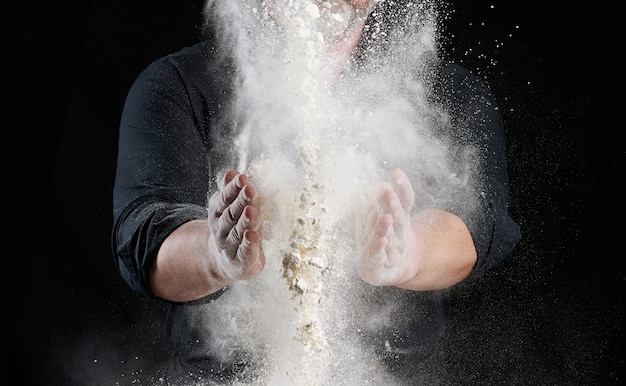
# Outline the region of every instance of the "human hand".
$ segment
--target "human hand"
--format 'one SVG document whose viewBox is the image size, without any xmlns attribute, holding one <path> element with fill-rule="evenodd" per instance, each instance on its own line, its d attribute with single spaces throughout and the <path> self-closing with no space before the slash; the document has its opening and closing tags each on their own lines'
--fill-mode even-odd
<svg viewBox="0 0 626 386">
<path fill-rule="evenodd" d="M 396 169 L 391 173 L 390 182 L 383 182 L 378 186 L 377 195 L 370 206 L 360 218 L 360 224 L 357 224 L 357 238 L 360 248 L 357 264 L 357 272 L 363 280 L 373 285 L 397 285 L 402 283 L 409 272 L 411 262 L 413 236 L 410 213 L 414 202 L 414 191 L 408 178 L 402 170 Z"/>
<path fill-rule="evenodd" d="M 210 197 L 208 204 L 210 236 L 209 241 L 209 249 L 212 259 L 209 263 L 215 274 L 227 281 L 244 280 L 256 277 L 261 271 L 265 264 L 265 259 L 256 230 L 258 219 L 258 212 L 255 206 L 256 190 L 250 183 L 248 177 L 235 170 L 228 170 L 223 176 L 223 187 Z"/>
</svg>

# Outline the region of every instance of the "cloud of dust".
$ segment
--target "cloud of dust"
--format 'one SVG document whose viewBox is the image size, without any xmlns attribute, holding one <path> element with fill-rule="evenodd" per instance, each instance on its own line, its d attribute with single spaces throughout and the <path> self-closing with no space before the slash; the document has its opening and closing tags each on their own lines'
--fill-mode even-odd
<svg viewBox="0 0 626 386">
<path fill-rule="evenodd" d="M 209 0 L 205 9 L 216 25 L 221 41 L 235 57 L 239 82 L 232 121 L 241 132 L 235 142 L 239 151 L 239 170 L 249 173 L 260 194 L 261 231 L 267 263 L 265 271 L 255 280 L 234 284 L 215 305 L 211 323 L 219 326 L 215 345 L 229 346 L 223 342 L 236 342 L 264 364 L 261 376 L 266 385 L 378 384 L 390 384 L 372 349 L 361 338 L 364 330 L 382 328 L 391 323 L 397 304 L 374 308 L 354 270 L 355 258 L 353 214 L 364 204 L 372 187 L 393 169 L 402 168 L 411 179 L 416 195 L 416 208 L 432 205 L 468 182 L 452 161 L 446 140 L 437 135 L 437 130 L 449 124 L 446 112 L 431 99 L 433 66 L 437 60 L 437 11 L 431 2 L 404 2 L 407 12 L 398 12 L 390 27 L 378 21 L 380 0 L 362 39 L 372 44 L 359 48 L 360 57 L 349 62 L 339 78 L 334 73 L 336 55 L 328 55 L 333 43 L 342 38 L 341 32 L 360 20 L 351 4 L 334 5 L 324 0 L 249 0 L 223 1 Z"/>
</svg>

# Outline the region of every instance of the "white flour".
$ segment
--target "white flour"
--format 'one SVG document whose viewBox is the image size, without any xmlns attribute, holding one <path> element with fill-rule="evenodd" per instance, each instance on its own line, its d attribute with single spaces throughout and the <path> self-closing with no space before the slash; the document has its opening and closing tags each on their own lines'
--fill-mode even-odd
<svg viewBox="0 0 626 386">
<path fill-rule="evenodd" d="M 287 5 L 273 10 L 273 15 L 283 27 L 287 40 L 285 48 L 286 77 L 291 88 L 293 100 L 293 121 L 297 124 L 294 144 L 297 150 L 297 164 L 293 173 L 297 178 L 291 181 L 278 181 L 266 175 L 289 167 L 287 162 L 280 170 L 270 161 L 254 163 L 248 171 L 255 183 L 259 184 L 260 196 L 280 206 L 286 204 L 287 212 L 278 217 L 265 206 L 259 207 L 263 224 L 272 224 L 272 237 L 264 238 L 264 249 L 271 258 L 280 258 L 284 278 L 291 294 L 291 305 L 296 313 L 296 332 L 292 344 L 300 346 L 300 355 L 289 380 L 299 385 L 316 385 L 325 376 L 325 368 L 330 358 L 326 355 L 327 343 L 320 317 L 320 308 L 325 303 L 323 277 L 329 267 L 329 259 L 323 248 L 326 227 L 325 218 L 325 182 L 320 179 L 317 172 L 321 153 L 319 136 L 323 134 L 324 116 L 320 97 L 329 97 L 328 72 L 324 70 L 330 68 L 325 37 L 316 26 L 320 24 L 321 13 L 316 4 L 306 1 L 290 1 Z M 341 16 L 322 9 L 333 17 L 327 17 L 329 30 L 335 30 L 335 23 L 346 23 Z M 273 186 L 288 187 L 270 195 L 267 190 Z M 289 236 L 286 239 L 278 235 Z"/>
<path fill-rule="evenodd" d="M 322 0 L 274 0 L 261 3 L 255 0 L 239 0 L 235 2 L 223 2 L 223 17 L 231 34 L 226 39 L 234 45 L 242 75 L 237 107 L 242 133 L 238 139 L 240 170 L 249 174 L 259 193 L 260 234 L 267 263 L 263 272 L 254 280 L 235 283 L 214 310 L 224 328 L 216 339 L 222 342 L 236 341 L 263 363 L 260 380 L 254 384 L 298 386 L 392 384 L 370 349 L 364 349 L 357 338 L 360 333 L 351 310 L 356 284 L 353 219 L 350 215 L 363 203 L 371 181 L 381 179 L 381 166 L 389 160 L 404 155 L 399 150 L 438 162 L 426 151 L 416 152 L 414 147 L 426 144 L 435 149 L 436 144 L 415 136 L 423 114 L 413 111 L 411 103 L 396 94 L 394 86 L 405 84 L 404 76 L 393 69 L 339 90 L 335 82 L 335 57 L 329 54 L 329 47 L 354 20 L 355 14 L 350 5 L 335 7 Z M 390 319 L 389 310 L 371 310 L 371 321 Z M 419 42 L 432 51 L 432 30 L 428 29 Z M 387 131 L 393 121 L 394 136 Z M 414 84 L 419 93 L 424 85 Z"/>
</svg>

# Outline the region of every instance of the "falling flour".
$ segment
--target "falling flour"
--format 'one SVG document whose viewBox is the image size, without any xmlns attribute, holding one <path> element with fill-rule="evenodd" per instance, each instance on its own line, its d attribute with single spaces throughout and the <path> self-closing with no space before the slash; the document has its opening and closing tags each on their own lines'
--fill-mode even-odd
<svg viewBox="0 0 626 386">
<path fill-rule="evenodd" d="M 225 37 L 236 56 L 240 77 L 234 110 L 240 115 L 234 118 L 241 132 L 235 143 L 238 148 L 238 168 L 249 175 L 258 192 L 259 230 L 267 266 L 256 279 L 234 283 L 212 308 L 211 323 L 220 330 L 213 333 L 216 345 L 225 348 L 224 358 L 234 345 L 251 353 L 251 358 L 262 364 L 254 384 L 277 386 L 288 385 L 298 386 L 392 384 L 372 347 L 363 347 L 361 327 L 393 319 L 393 305 L 379 309 L 353 310 L 369 301 L 358 300 L 361 281 L 356 275 L 355 264 L 356 256 L 352 213 L 365 202 L 365 193 L 374 181 L 383 178 L 382 164 L 409 151 L 429 162 L 413 162 L 419 165 L 446 164 L 423 149 L 436 149 L 435 143 L 414 136 L 421 123 L 415 120 L 428 115 L 412 109 L 413 104 L 398 94 L 396 89 L 404 87 L 406 74 L 394 67 L 355 81 L 348 76 L 346 82 L 338 87 L 336 75 L 338 57 L 333 49 L 346 31 L 362 20 L 348 3 L 317 0 L 240 0 L 235 2 L 219 2 Z M 416 41 L 427 51 L 432 49 L 432 30 L 427 29 Z M 391 120 L 394 125 L 394 137 L 385 129 Z M 412 84 L 412 91 L 420 93 L 424 85 Z M 420 58 L 409 58 L 412 68 Z"/>
<path fill-rule="evenodd" d="M 292 295 L 291 300 L 297 315 L 297 334 L 294 338 L 294 344 L 300 344 L 302 355 L 294 372 L 299 384 L 316 384 L 328 360 L 324 354 L 327 344 L 319 314 L 320 305 L 324 302 L 323 276 L 329 268 L 328 258 L 321 246 L 324 241 L 324 220 L 326 211 L 324 206 L 325 188 L 324 182 L 319 180 L 317 170 L 321 155 L 318 135 L 324 119 L 319 98 L 327 92 L 328 82 L 324 69 L 329 67 L 327 41 L 317 27 L 321 14 L 316 4 L 305 1 L 294 1 L 279 9 L 273 9 L 274 17 L 278 18 L 288 38 L 285 47 L 286 76 L 293 92 L 293 121 L 297 123 L 294 145 L 297 149 L 298 173 L 301 177 L 300 188 L 295 190 L 296 197 L 288 197 L 286 201 L 296 202 L 287 220 L 287 229 L 280 230 L 289 236 L 286 245 L 278 246 L 282 267 L 282 274 Z M 260 162 L 248 170 L 253 180 L 263 181 Z M 343 22 L 342 16 L 332 13 L 331 22 Z M 263 218 L 265 207 L 261 206 L 262 223 L 274 221 Z M 266 239 L 265 244 L 276 243 L 279 239 Z M 284 202 L 282 197 L 273 197 L 273 201 L 279 198 L 279 203 Z M 276 248 L 264 245 L 270 252 Z"/>
</svg>

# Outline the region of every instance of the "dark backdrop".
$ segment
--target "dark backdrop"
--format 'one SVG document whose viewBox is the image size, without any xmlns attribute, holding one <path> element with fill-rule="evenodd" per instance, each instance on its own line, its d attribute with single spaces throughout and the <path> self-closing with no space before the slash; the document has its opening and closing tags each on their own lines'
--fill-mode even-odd
<svg viewBox="0 0 626 386">
<path fill-rule="evenodd" d="M 513 214 L 522 227 L 523 239 L 509 260 L 482 280 L 452 294 L 455 310 L 447 344 L 449 369 L 457 384 L 520 384 L 582 385 L 615 384 L 624 380 L 623 315 L 626 276 L 622 267 L 622 188 L 624 149 L 618 91 L 619 71 L 616 10 L 582 2 L 561 5 L 536 1 L 473 1 L 452 1 L 441 33 L 445 54 L 487 80 L 499 102 L 506 125 Z M 2 316 L 2 356 L 3 384 L 79 385 L 152 384 L 166 355 L 161 325 L 153 322 L 164 313 L 162 307 L 131 292 L 116 274 L 110 249 L 111 195 L 115 165 L 117 126 L 124 97 L 135 76 L 152 60 L 198 40 L 202 1 L 5 1 L 1 7 L 2 103 L 0 122 L 3 137 L 5 229 L 2 269 L 4 309 Z"/>
</svg>

